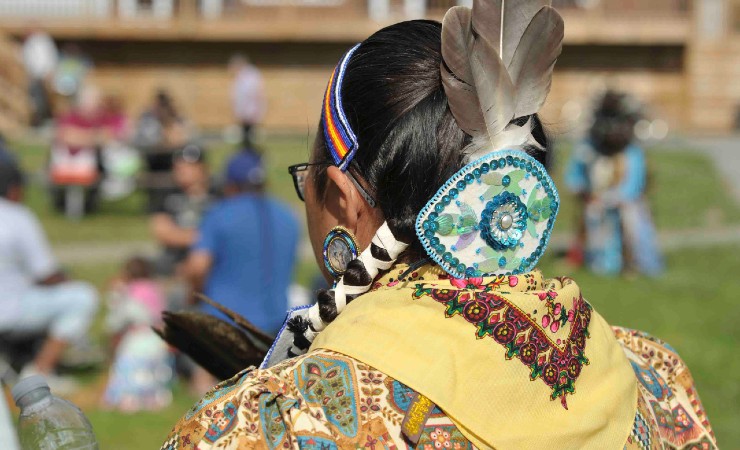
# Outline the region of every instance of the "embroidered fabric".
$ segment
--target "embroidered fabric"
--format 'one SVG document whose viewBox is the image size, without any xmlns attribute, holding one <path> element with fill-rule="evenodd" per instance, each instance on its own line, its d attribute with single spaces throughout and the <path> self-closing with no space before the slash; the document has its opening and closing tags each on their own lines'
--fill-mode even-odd
<svg viewBox="0 0 740 450">
<path fill-rule="evenodd" d="M 414 388 L 451 416 L 465 434 L 480 448 L 614 448 L 625 441 L 633 424 L 637 399 L 637 383 L 630 367 L 604 319 L 585 302 L 576 283 L 566 278 L 546 280 L 538 270 L 525 274 L 460 280 L 452 278 L 435 265 L 420 268 L 404 279 L 398 279 L 408 268 L 398 265 L 377 280 L 378 288 L 354 301 L 313 343 L 312 350 L 325 348 L 356 358 Z"/>
<path fill-rule="evenodd" d="M 301 448 L 366 448 L 406 448 L 408 441 L 402 425 L 418 392 L 440 407 L 433 410 L 415 448 L 426 448 L 438 442 L 445 448 L 547 448 L 553 450 L 579 448 L 624 448 L 628 450 L 656 450 L 666 448 L 716 449 L 716 441 L 687 366 L 668 344 L 638 331 L 608 326 L 596 311 L 592 311 L 587 342 L 590 362 L 578 376 L 577 393 L 568 395 L 568 411 L 547 394 L 550 387 L 539 379 L 529 380 L 530 370 L 515 360 L 530 357 L 524 346 L 531 342 L 514 341 L 504 347 L 491 337 L 475 340 L 475 308 L 448 316 L 442 290 L 455 291 L 458 302 L 475 303 L 475 293 L 487 290 L 508 300 L 509 306 L 531 314 L 538 324 L 547 323 L 537 332 L 550 337 L 555 347 L 546 357 L 554 360 L 564 334 L 577 327 L 574 297 L 581 298 L 576 285 L 567 279 L 545 280 L 540 271 L 517 276 L 503 276 L 485 280 L 453 280 L 435 264 L 413 269 L 399 264 L 377 278 L 371 291 L 348 310 L 319 337 L 311 352 L 264 370 L 249 369 L 220 385 L 186 413 L 163 446 L 165 450 L 204 448 L 283 448 L 297 445 Z M 440 321 L 451 325 L 459 334 L 438 333 Z M 436 291 L 437 300 L 429 294 L 414 298 L 417 287 Z M 632 384 L 635 389 L 627 394 L 623 386 Z M 402 304 L 415 306 L 412 315 Z M 508 361 L 509 350 L 515 351 L 520 350 Z M 563 323 L 553 331 L 555 321 Z M 397 329 L 398 334 L 382 332 Z M 614 358 L 604 357 L 612 351 Z"/>
</svg>

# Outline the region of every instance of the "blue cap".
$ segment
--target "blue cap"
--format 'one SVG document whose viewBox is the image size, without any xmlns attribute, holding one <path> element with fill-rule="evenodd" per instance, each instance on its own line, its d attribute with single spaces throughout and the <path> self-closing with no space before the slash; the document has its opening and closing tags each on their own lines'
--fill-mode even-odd
<svg viewBox="0 0 740 450">
<path fill-rule="evenodd" d="M 225 179 L 227 183 L 233 183 L 242 186 L 258 186 L 265 182 L 265 173 L 262 162 L 261 156 L 255 152 L 251 151 L 241 151 L 232 156 L 226 167 Z"/>
</svg>

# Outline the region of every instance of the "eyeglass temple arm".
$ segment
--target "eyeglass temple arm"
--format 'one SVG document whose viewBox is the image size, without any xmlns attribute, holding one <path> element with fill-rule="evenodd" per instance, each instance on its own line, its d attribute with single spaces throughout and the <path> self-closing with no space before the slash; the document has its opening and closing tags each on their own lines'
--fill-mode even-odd
<svg viewBox="0 0 740 450">
<path fill-rule="evenodd" d="M 358 189 L 361 195 L 370 206 L 374 208 L 376 207 L 376 202 L 373 198 L 367 191 L 357 180 L 351 173 L 348 169 L 346 172 L 345 172 L 350 179 Z"/>
</svg>

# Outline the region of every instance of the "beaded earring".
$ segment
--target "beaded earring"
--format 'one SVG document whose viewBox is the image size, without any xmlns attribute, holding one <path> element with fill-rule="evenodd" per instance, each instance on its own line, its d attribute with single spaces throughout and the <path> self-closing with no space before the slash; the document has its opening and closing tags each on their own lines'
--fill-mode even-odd
<svg viewBox="0 0 740 450">
<path fill-rule="evenodd" d="M 358 247 L 356 238 L 346 227 L 338 226 L 332 229 L 327 235 L 324 241 L 323 248 L 323 257 L 325 266 L 330 275 L 336 279 L 342 276 L 346 270 L 349 262 L 357 258 L 358 254 Z"/>
</svg>

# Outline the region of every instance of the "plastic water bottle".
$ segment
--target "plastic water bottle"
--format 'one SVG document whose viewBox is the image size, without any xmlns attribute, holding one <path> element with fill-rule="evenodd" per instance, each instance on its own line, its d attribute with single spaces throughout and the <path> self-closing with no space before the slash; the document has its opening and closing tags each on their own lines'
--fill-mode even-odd
<svg viewBox="0 0 740 450">
<path fill-rule="evenodd" d="M 80 409 L 73 404 L 52 395 L 46 381 L 42 376 L 34 375 L 18 382 L 12 389 L 13 398 L 20 410 L 20 415 L 18 431 L 20 443 L 23 450 L 99 450 L 91 425 Z"/>
</svg>

